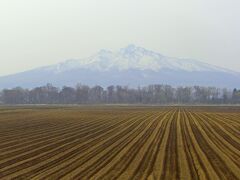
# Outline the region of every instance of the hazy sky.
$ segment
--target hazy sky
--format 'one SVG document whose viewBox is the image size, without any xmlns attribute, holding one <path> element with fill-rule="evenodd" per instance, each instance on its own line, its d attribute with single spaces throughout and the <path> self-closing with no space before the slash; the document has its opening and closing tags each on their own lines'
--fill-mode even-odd
<svg viewBox="0 0 240 180">
<path fill-rule="evenodd" d="M 4 75 L 30 69 L 36 67 L 56 63 L 66 59 L 87 57 L 102 49 L 116 50 L 129 44 L 135 44 L 161 53 L 169 56 L 194 58 L 212 64 L 221 66 L 235 70 L 240 71 L 240 0 L 0 0 L 0 75 Z"/>
</svg>

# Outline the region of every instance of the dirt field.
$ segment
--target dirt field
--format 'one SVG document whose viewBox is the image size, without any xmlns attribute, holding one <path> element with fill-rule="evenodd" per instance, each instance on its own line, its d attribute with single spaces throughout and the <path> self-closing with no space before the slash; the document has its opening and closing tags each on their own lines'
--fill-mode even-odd
<svg viewBox="0 0 240 180">
<path fill-rule="evenodd" d="M 187 180 L 192 179 L 226 179 L 231 180 L 240 179 L 240 108 L 236 107 L 47 107 L 0 107 L 0 179 L 72 179 L 179 179 Z"/>
</svg>

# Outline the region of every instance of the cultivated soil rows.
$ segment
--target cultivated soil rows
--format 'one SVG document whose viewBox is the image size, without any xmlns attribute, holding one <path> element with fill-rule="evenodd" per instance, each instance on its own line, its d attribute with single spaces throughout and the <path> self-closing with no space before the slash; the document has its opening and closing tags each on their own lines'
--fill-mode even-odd
<svg viewBox="0 0 240 180">
<path fill-rule="evenodd" d="M 0 108 L 0 179 L 105 179 L 181 179 L 185 180 L 192 179 L 210 179 L 214 180 L 221 179 L 235 180 L 240 179 L 240 109 L 233 107 L 163 107 L 112 107 L 32 107 Z"/>
</svg>

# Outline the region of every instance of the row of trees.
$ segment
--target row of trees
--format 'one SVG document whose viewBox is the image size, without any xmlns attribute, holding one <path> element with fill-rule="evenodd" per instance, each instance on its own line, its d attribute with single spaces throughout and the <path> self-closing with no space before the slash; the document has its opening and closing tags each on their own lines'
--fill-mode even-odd
<svg viewBox="0 0 240 180">
<path fill-rule="evenodd" d="M 74 88 L 65 86 L 61 89 L 54 86 L 50 84 L 45 85 L 47 86 L 37 87 L 30 90 L 19 87 L 11 89 L 5 89 L 0 92 L 0 102 L 7 104 L 98 104 L 102 103 L 115 104 L 200 104 L 217 104 L 224 103 L 222 104 L 233 103 L 240 103 L 240 90 L 235 89 L 233 90 L 223 89 L 212 87 L 202 87 L 198 86 L 188 87 L 180 87 L 174 88 L 168 85 L 151 85 L 143 87 L 134 88 L 130 88 L 126 86 L 110 86 L 106 88 L 99 86 L 90 87 L 88 86 L 79 84 Z"/>
</svg>

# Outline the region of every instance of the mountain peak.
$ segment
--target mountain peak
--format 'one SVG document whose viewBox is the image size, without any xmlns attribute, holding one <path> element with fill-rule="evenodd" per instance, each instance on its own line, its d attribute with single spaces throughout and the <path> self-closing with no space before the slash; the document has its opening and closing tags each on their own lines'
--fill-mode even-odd
<svg viewBox="0 0 240 180">
<path fill-rule="evenodd" d="M 125 53 L 136 53 L 138 51 L 147 51 L 147 50 L 141 47 L 137 46 L 133 44 L 129 44 L 127 47 L 120 49 L 120 52 Z"/>
<path fill-rule="evenodd" d="M 98 54 L 103 55 L 108 54 L 113 52 L 110 51 L 105 49 L 101 49 L 98 53 Z"/>
<path fill-rule="evenodd" d="M 128 46 L 123 49 L 130 51 L 137 49 L 137 46 L 133 44 L 129 44 Z"/>
<path fill-rule="evenodd" d="M 240 78 L 239 74 L 229 70 L 194 60 L 176 58 L 164 56 L 156 52 L 139 47 L 133 44 L 128 45 L 128 46 L 117 51 L 111 51 L 103 49 L 97 53 L 87 58 L 77 59 L 70 59 L 54 65 L 42 67 L 18 74 L 0 78 L 0 87 L 12 87 L 16 86 L 16 82 L 19 82 L 19 86 L 32 87 L 40 85 L 38 84 L 54 83 L 61 85 L 73 85 L 79 82 L 94 85 L 98 84 L 101 85 L 122 84 L 139 85 L 157 83 L 166 83 L 172 85 L 197 85 L 212 85 L 221 86 L 224 80 L 226 86 L 233 87 L 240 82 Z"/>
<path fill-rule="evenodd" d="M 112 70 L 116 70 L 120 71 L 127 70 L 148 70 L 157 72 L 163 69 L 168 69 L 176 71 L 198 72 L 202 71 L 227 72 L 231 71 L 221 68 L 194 60 L 174 58 L 165 56 L 150 50 L 144 49 L 146 48 L 139 47 L 133 44 L 131 44 L 126 47 L 114 52 L 108 50 L 102 49 L 96 54 L 88 58 L 86 58 L 75 60 L 66 61 L 62 63 L 55 65 L 51 66 L 51 70 L 57 69 L 54 72 L 59 73 L 75 69 L 84 69 L 96 71 L 103 71 L 101 72 Z"/>
</svg>

